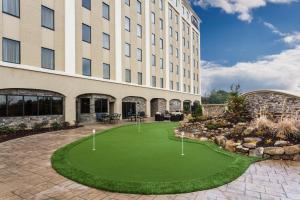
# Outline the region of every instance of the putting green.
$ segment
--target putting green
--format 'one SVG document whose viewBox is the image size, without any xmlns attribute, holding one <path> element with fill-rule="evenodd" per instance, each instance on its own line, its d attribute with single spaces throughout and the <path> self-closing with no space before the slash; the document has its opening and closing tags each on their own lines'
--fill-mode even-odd
<svg viewBox="0 0 300 200">
<path fill-rule="evenodd" d="M 93 187 L 110 191 L 130 193 L 153 194 L 179 193 L 196 191 L 216 187 L 232 181 L 242 174 L 254 160 L 249 158 L 221 150 L 215 145 L 209 142 L 196 142 L 188 140 L 184 140 L 184 156 L 181 155 L 181 140 L 173 137 L 173 129 L 179 124 L 173 123 L 152 123 L 148 124 L 142 124 L 139 129 L 137 125 L 128 125 L 108 130 L 96 135 L 96 150 L 92 151 L 93 137 L 88 137 L 70 144 L 56 151 L 52 157 L 52 165 L 55 170 L 62 175 L 80 183 Z"/>
</svg>

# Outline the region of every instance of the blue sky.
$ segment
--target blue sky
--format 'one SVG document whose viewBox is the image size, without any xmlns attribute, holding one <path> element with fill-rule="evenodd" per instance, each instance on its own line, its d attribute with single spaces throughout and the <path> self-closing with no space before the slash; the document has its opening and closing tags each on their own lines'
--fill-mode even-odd
<svg viewBox="0 0 300 200">
<path fill-rule="evenodd" d="M 199 15 L 202 21 L 201 26 L 201 41 L 202 73 L 202 89 L 205 94 L 213 89 L 228 89 L 231 83 L 240 83 L 244 91 L 259 89 L 274 89 L 299 90 L 300 84 L 298 76 L 300 77 L 300 0 L 204 0 L 191 0 L 193 7 Z"/>
</svg>

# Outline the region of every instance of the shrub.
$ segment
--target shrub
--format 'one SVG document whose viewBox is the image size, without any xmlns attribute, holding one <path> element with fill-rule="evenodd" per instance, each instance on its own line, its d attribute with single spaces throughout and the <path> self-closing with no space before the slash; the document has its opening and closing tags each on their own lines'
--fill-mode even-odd
<svg viewBox="0 0 300 200">
<path fill-rule="evenodd" d="M 32 128 L 33 131 L 39 131 L 47 126 L 49 123 L 48 121 L 44 121 L 40 123 L 34 123 L 34 124 Z"/>
<path fill-rule="evenodd" d="M 56 121 L 54 123 L 53 121 L 50 125 L 50 127 L 54 130 L 58 130 L 62 128 L 62 125 Z"/>
<path fill-rule="evenodd" d="M 209 123 L 205 125 L 206 128 L 210 130 L 215 130 L 219 128 L 217 124 L 211 123 Z"/>
<path fill-rule="evenodd" d="M 70 127 L 70 123 L 68 122 L 62 122 L 61 125 L 63 128 L 67 128 Z"/>
<path fill-rule="evenodd" d="M 276 126 L 277 131 L 277 135 L 275 135 L 279 138 L 285 139 L 293 137 L 297 134 L 299 130 L 298 129 L 296 126 L 296 121 L 292 119 L 283 119 L 283 120 L 277 123 L 277 128 Z"/>
<path fill-rule="evenodd" d="M 272 130 L 276 127 L 275 123 L 274 123 L 270 120 L 266 118 L 268 117 L 262 116 L 258 118 L 256 118 L 256 119 L 252 121 L 251 126 L 252 127 L 257 129 L 261 131 L 266 130 Z"/>
<path fill-rule="evenodd" d="M 196 104 L 195 105 L 194 111 L 192 115 L 192 116 L 196 119 L 200 118 L 203 114 L 202 107 L 202 105 Z"/>
<path fill-rule="evenodd" d="M 17 127 L 17 130 L 22 131 L 26 130 L 28 126 L 26 126 L 28 125 L 24 123 L 20 123 Z"/>
<path fill-rule="evenodd" d="M 6 125 L 0 125 L 0 134 L 11 134 L 16 132 L 16 129 L 12 127 L 10 127 Z"/>
<path fill-rule="evenodd" d="M 74 126 L 77 127 L 79 127 L 80 123 L 78 120 L 75 120 L 74 122 Z"/>
</svg>

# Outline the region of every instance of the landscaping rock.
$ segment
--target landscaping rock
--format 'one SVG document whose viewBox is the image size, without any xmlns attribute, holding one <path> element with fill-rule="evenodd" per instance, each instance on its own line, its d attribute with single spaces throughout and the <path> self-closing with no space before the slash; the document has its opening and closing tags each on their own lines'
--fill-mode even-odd
<svg viewBox="0 0 300 200">
<path fill-rule="evenodd" d="M 249 156 L 252 157 L 260 157 L 261 158 L 262 157 L 264 152 L 264 148 L 262 147 L 257 147 L 259 148 L 249 150 Z"/>
<path fill-rule="evenodd" d="M 200 141 L 208 141 L 208 138 L 206 137 L 202 137 L 201 136 Z"/>
<path fill-rule="evenodd" d="M 251 134 L 254 130 L 254 128 L 248 127 L 248 128 L 244 130 L 243 135 L 245 135 L 246 136 Z"/>
<path fill-rule="evenodd" d="M 243 153 L 248 153 L 249 152 L 249 148 L 246 148 L 241 145 L 240 145 L 236 147 L 236 151 Z"/>
<path fill-rule="evenodd" d="M 296 154 L 298 155 L 294 155 L 293 160 L 296 161 L 300 161 L 300 154 Z"/>
<path fill-rule="evenodd" d="M 288 155 L 299 154 L 300 152 L 300 145 L 294 145 L 292 146 L 285 146 L 283 147 L 284 151 L 284 153 Z"/>
<path fill-rule="evenodd" d="M 284 149 L 281 147 L 268 147 L 264 148 L 264 153 L 270 155 L 283 155 L 284 153 Z"/>
<path fill-rule="evenodd" d="M 255 143 L 263 141 L 262 140 L 262 139 L 258 137 L 246 137 L 245 139 L 244 137 L 244 142 L 247 143 L 251 143 L 255 142 Z"/>
<path fill-rule="evenodd" d="M 256 148 L 256 143 L 252 143 L 254 142 L 250 143 L 243 143 L 243 147 L 250 148 L 248 149 L 252 149 Z"/>
<path fill-rule="evenodd" d="M 226 143 L 226 137 L 222 136 L 216 136 L 215 139 L 215 143 L 219 145 L 220 146 L 225 147 Z"/>
<path fill-rule="evenodd" d="M 278 141 L 276 141 L 274 145 L 274 146 L 278 147 L 282 147 L 287 145 L 288 143 L 288 141 L 280 140 Z"/>
<path fill-rule="evenodd" d="M 230 140 L 228 140 L 227 142 L 226 140 L 225 149 L 231 152 L 235 152 L 236 148 L 236 143 L 234 141 Z"/>
</svg>

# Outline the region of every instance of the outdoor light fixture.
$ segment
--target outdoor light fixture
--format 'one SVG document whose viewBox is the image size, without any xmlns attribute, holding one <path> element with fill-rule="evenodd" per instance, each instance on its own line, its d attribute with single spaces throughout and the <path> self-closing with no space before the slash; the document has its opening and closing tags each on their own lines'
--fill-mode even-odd
<svg viewBox="0 0 300 200">
<path fill-rule="evenodd" d="M 93 151 L 97 150 L 96 149 L 95 142 L 95 136 L 96 130 L 94 128 L 92 132 L 93 132 Z"/>
<path fill-rule="evenodd" d="M 183 143 L 184 134 L 186 133 L 182 132 L 181 132 L 182 146 L 182 148 L 181 155 L 184 156 Z"/>
</svg>

